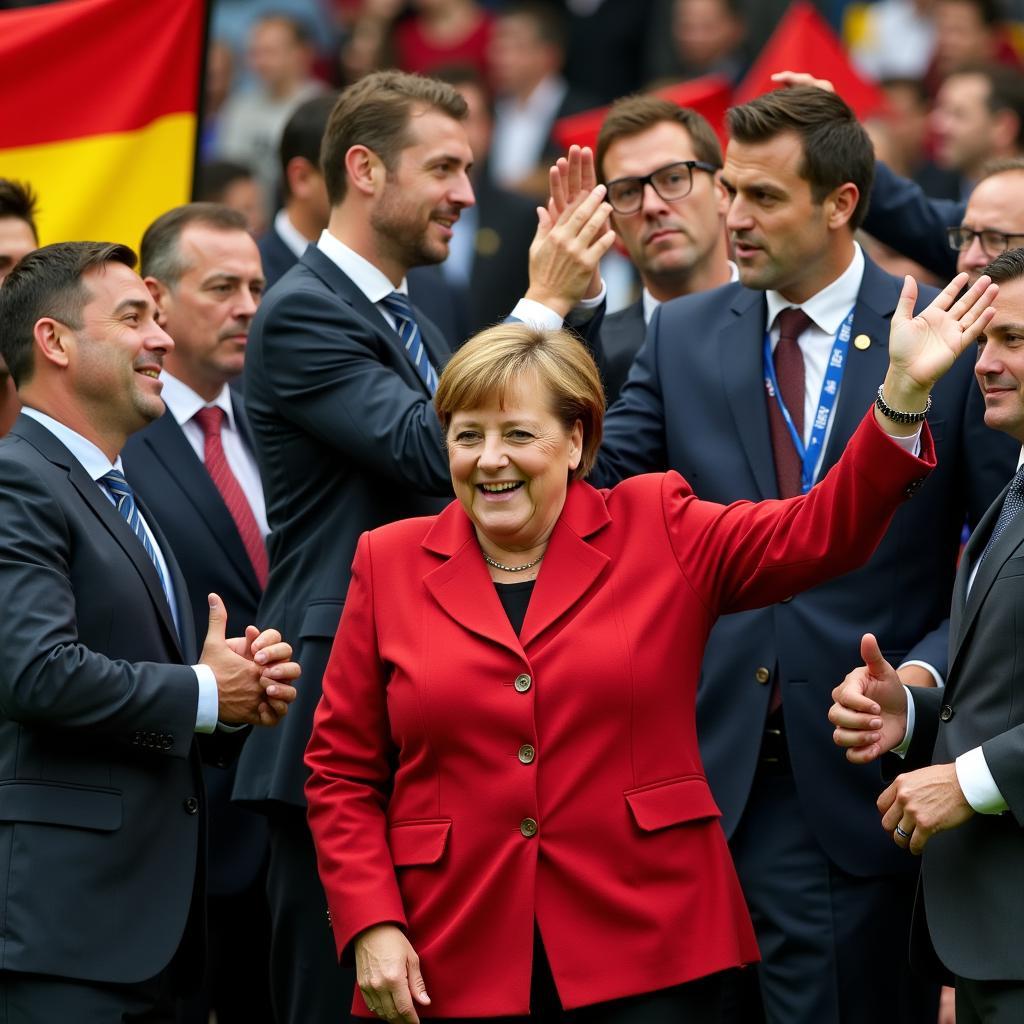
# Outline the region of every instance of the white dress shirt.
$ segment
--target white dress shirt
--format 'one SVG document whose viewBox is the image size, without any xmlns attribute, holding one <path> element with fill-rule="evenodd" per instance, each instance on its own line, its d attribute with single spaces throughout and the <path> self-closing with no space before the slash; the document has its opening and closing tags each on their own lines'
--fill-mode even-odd
<svg viewBox="0 0 1024 1024">
<path fill-rule="evenodd" d="M 642 310 L 645 325 L 649 325 L 654 312 L 661 304 L 661 300 L 656 299 L 645 286 L 642 292 Z M 728 262 L 730 273 L 729 283 L 739 281 L 739 274 L 737 265 L 730 259 Z"/>
<path fill-rule="evenodd" d="M 494 124 L 488 163 L 491 175 L 498 184 L 509 187 L 517 183 L 535 170 L 541 159 L 556 116 L 568 90 L 568 83 L 560 76 L 552 75 L 542 79 L 524 103 L 520 103 L 512 97 L 496 100 Z"/>
<path fill-rule="evenodd" d="M 114 499 L 108 490 L 97 482 L 112 469 L 124 474 L 120 456 L 113 464 L 94 443 L 64 424 L 35 409 L 25 406 L 22 411 L 52 433 L 69 451 L 97 484 L 102 494 L 116 507 Z M 204 665 L 192 665 L 198 684 L 198 699 L 195 732 L 212 733 L 217 727 L 218 695 L 215 677 L 212 669 Z M 160 566 L 161 573 L 168 587 L 172 615 L 180 636 L 180 622 L 175 591 L 168 565 L 152 530 L 139 509 L 139 517 L 149 539 Z"/>
<path fill-rule="evenodd" d="M 160 376 L 163 385 L 162 398 L 201 462 L 205 463 L 205 434 L 194 418 L 197 412 L 208 405 L 219 408 L 225 412 L 221 433 L 222 446 L 228 465 L 245 494 L 263 539 L 269 534 L 262 484 L 255 459 L 243 440 L 236 421 L 229 386 L 225 385 L 217 397 L 208 403 L 188 386 L 163 369 Z"/>
<path fill-rule="evenodd" d="M 310 242 L 292 223 L 285 209 L 281 208 L 276 214 L 273 223 L 274 229 L 288 249 L 298 258 L 302 256 Z"/>
</svg>

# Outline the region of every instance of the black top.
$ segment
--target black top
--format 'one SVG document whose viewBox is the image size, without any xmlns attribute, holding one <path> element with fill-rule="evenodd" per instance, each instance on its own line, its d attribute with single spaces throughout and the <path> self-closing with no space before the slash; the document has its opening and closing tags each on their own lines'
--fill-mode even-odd
<svg viewBox="0 0 1024 1024">
<path fill-rule="evenodd" d="M 501 603 L 517 635 L 521 633 L 526 613 L 536 580 L 530 580 L 522 582 L 498 583 L 494 584 Z"/>
</svg>

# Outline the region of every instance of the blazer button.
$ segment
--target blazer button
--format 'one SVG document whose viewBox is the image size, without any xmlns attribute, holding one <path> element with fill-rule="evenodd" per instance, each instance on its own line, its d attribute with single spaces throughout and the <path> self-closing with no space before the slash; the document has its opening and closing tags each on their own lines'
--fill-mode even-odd
<svg viewBox="0 0 1024 1024">
<path fill-rule="evenodd" d="M 197 798 L 193 797 L 188 797 L 183 803 L 183 807 L 187 814 L 194 815 L 198 813 L 199 807 L 199 802 Z"/>
<path fill-rule="evenodd" d="M 534 761 L 536 754 L 534 746 L 527 744 L 523 744 L 519 749 L 518 754 L 518 758 L 522 764 L 526 765 L 530 764 Z"/>
<path fill-rule="evenodd" d="M 955 713 L 952 707 L 948 704 L 942 706 L 940 712 L 940 720 L 943 722 L 948 722 L 953 718 Z"/>
<path fill-rule="evenodd" d="M 761 666 L 755 671 L 755 680 L 760 684 L 766 684 L 771 679 L 771 671 L 767 667 Z"/>
<path fill-rule="evenodd" d="M 530 817 L 525 817 L 520 824 L 520 830 L 522 835 L 526 838 L 531 838 L 535 836 L 539 830 L 539 826 L 536 820 Z"/>
<path fill-rule="evenodd" d="M 532 685 L 532 680 L 530 675 L 524 673 L 517 676 L 514 681 L 514 687 L 517 692 L 522 693 L 529 691 Z"/>
</svg>

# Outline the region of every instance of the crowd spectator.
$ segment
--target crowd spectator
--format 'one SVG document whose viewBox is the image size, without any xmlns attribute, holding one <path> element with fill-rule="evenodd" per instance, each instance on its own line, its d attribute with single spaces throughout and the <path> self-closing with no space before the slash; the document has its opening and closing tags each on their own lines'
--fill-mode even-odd
<svg viewBox="0 0 1024 1024">
<path fill-rule="evenodd" d="M 204 90 L 202 111 L 203 121 L 200 130 L 199 151 L 202 161 L 210 161 L 214 159 L 219 131 L 219 115 L 234 86 L 234 55 L 230 47 L 223 40 L 211 40 L 207 53 L 204 80 Z"/>
<path fill-rule="evenodd" d="M 652 80 L 684 80 L 712 74 L 724 76 L 732 84 L 737 84 L 748 66 L 745 50 L 746 25 L 737 0 L 659 0 L 652 23 L 647 75 Z"/>
<path fill-rule="evenodd" d="M 266 194 L 263 186 L 249 166 L 234 161 L 226 160 L 213 160 L 200 167 L 195 193 L 199 201 L 216 203 L 227 206 L 243 215 L 250 231 L 254 237 L 260 237 L 267 230 L 268 218 L 266 203 Z"/>
<path fill-rule="evenodd" d="M 935 50 L 925 79 L 932 84 L 932 92 L 952 72 L 963 65 L 974 63 L 984 66 L 1005 65 L 1016 70 L 1021 70 L 1021 61 L 1008 36 L 1003 19 L 999 0 L 935 0 L 934 15 L 936 33 Z"/>
<path fill-rule="evenodd" d="M 936 31 L 934 17 L 935 0 L 880 0 L 874 3 L 847 5 L 848 15 L 845 28 L 852 60 L 862 73 L 873 80 L 898 79 L 922 80 L 927 72 L 935 49 Z"/>
<path fill-rule="evenodd" d="M 394 53 L 396 64 L 403 71 L 428 74 L 445 67 L 464 66 L 474 69 L 480 76 L 486 78 L 488 69 L 487 58 L 493 23 L 492 16 L 474 0 L 412 0 L 413 14 L 397 23 L 394 32 Z"/>
</svg>

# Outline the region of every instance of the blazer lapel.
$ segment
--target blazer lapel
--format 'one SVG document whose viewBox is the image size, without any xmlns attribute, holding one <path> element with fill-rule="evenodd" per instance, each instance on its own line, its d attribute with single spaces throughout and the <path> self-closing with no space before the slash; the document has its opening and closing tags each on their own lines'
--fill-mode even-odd
<svg viewBox="0 0 1024 1024">
<path fill-rule="evenodd" d="M 849 440 L 867 411 L 870 398 L 884 378 L 888 363 L 888 340 L 891 315 L 896 307 L 900 290 L 897 282 L 865 257 L 865 269 L 858 295 L 846 364 L 823 460 L 816 479 L 821 479 L 841 456 Z M 865 349 L 858 348 L 853 341 L 860 336 L 866 336 L 871 344 Z"/>
<path fill-rule="evenodd" d="M 778 498 L 778 488 L 768 422 L 763 367 L 763 344 L 766 309 L 763 293 L 741 289 L 733 300 L 732 311 L 738 318 L 720 331 L 717 348 L 726 400 L 732 413 L 740 440 L 761 498 Z"/>
</svg>

